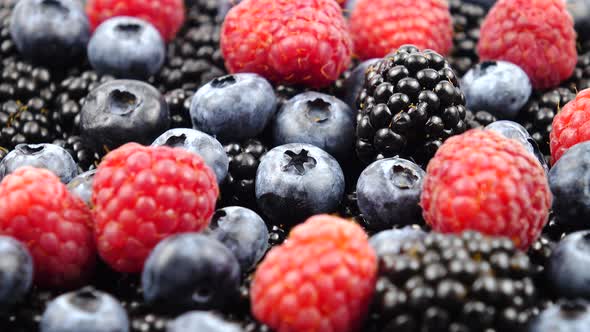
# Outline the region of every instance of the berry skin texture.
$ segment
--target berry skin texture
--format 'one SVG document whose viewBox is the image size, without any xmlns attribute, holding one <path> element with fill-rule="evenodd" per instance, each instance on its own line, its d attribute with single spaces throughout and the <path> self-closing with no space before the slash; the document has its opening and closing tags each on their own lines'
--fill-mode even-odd
<svg viewBox="0 0 590 332">
<path fill-rule="evenodd" d="M 86 5 L 86 13 L 89 19 L 92 30 L 96 29 L 102 22 L 110 18 L 118 16 L 131 16 L 146 20 L 155 26 L 166 41 L 172 41 L 184 22 L 185 14 L 184 0 L 152 0 L 148 1 L 142 0 L 121 0 L 117 1 L 109 0 L 89 0 Z"/>
<path fill-rule="evenodd" d="M 362 59 L 381 58 L 404 44 L 412 44 L 421 49 L 431 49 L 444 55 L 448 54 L 452 46 L 452 40 L 453 30 L 450 11 L 446 0 L 423 0 L 419 1 L 407 0 L 358 0 L 355 6 L 350 19 L 350 28 L 354 46 L 355 55 Z"/>
<path fill-rule="evenodd" d="M 64 184 L 51 171 L 27 166 L 19 169 L 4 178 L 0 184 L 0 234 L 11 236 L 25 244 L 33 257 L 34 265 L 34 279 L 36 286 L 55 288 L 71 288 L 82 284 L 93 271 L 95 260 L 95 245 L 92 233 L 92 222 L 90 210 L 81 199 L 69 192 Z"/>
<path fill-rule="evenodd" d="M 197 232 L 208 226 L 219 193 L 214 173 L 198 155 L 177 148 L 163 147 L 145 147 L 135 143 L 128 143 L 106 155 L 98 168 L 94 178 L 92 200 L 98 250 L 102 258 L 116 271 L 132 273 L 140 272 L 151 249 L 161 240 L 170 235 L 183 232 Z"/>
<path fill-rule="evenodd" d="M 485 234 L 509 237 L 520 249 L 526 249 L 537 239 L 547 221 L 552 199 L 545 172 L 536 158 L 517 142 L 506 138 L 495 132 L 474 129 L 456 137 L 452 137 L 443 144 L 429 164 L 420 203 L 423 209 L 423 217 L 433 230 L 444 233 L 459 233 L 466 230 L 474 230 Z"/>
<path fill-rule="evenodd" d="M 544 89 L 554 87 L 571 75 L 575 68 L 577 60 L 576 41 L 576 35 L 571 16 L 567 11 L 565 1 L 561 0 L 499 0 L 490 11 L 482 24 L 479 43 L 477 49 L 481 60 L 504 60 L 519 65 L 528 75 L 535 89 Z"/>
<path fill-rule="evenodd" d="M 369 245 L 367 236 L 359 226 L 343 219 L 326 215 L 317 215 L 291 230 L 288 240 L 281 246 L 273 248 L 259 266 L 254 277 L 251 290 L 251 303 L 254 316 L 272 329 L 278 332 L 302 331 L 311 332 L 345 332 L 358 331 L 370 304 L 375 285 L 377 269 L 377 259 L 374 251 Z"/>
<path fill-rule="evenodd" d="M 552 127 L 553 129 L 550 134 L 550 146 L 552 163 L 555 164 L 569 148 L 579 143 L 590 140 L 590 89 L 580 91 L 575 99 L 566 104 L 556 115 L 553 120 Z"/>
<path fill-rule="evenodd" d="M 333 0 L 245 0 L 232 8 L 228 13 L 222 26 L 221 41 L 221 48 L 227 69 L 232 73 L 241 72 L 250 72 L 257 73 L 276 83 L 300 84 L 316 88 L 325 86 L 336 80 L 346 69 L 351 62 L 352 43 L 345 19 L 337 2 Z"/>
</svg>

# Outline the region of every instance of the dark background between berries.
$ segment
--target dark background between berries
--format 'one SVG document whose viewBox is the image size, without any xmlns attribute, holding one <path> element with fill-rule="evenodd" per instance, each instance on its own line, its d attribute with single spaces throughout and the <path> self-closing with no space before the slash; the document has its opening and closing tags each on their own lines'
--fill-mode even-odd
<svg viewBox="0 0 590 332">
<path fill-rule="evenodd" d="M 113 77 L 97 75 L 87 63 L 74 66 L 65 71 L 54 71 L 26 63 L 17 52 L 9 32 L 10 16 L 15 0 L 0 1 L 0 160 L 18 143 L 54 143 L 67 149 L 82 170 L 93 169 L 107 151 L 93 151 L 83 145 L 78 127 L 80 110 L 89 91 Z M 160 90 L 169 105 L 173 128 L 190 127 L 189 107 L 192 95 L 202 85 L 216 77 L 226 74 L 219 46 L 221 20 L 217 14 L 218 0 L 187 0 L 187 16 L 185 24 L 174 41 L 168 44 L 165 64 L 161 70 L 147 81 Z M 549 135 L 553 118 L 560 108 L 575 97 L 577 91 L 590 87 L 590 45 L 580 43 L 578 62 L 572 77 L 558 87 L 545 91 L 535 91 L 517 119 L 530 133 L 545 156 L 549 155 Z M 265 132 L 253 140 L 226 144 L 225 149 L 230 159 L 229 174 L 222 185 L 219 206 L 240 205 L 257 210 L 253 190 L 256 170 L 262 156 L 272 147 L 269 133 Z M 146 305 L 143 301 L 140 279 L 136 276 L 117 274 L 101 263 L 97 269 L 92 285 L 111 294 L 121 301 L 131 320 L 131 332 L 163 332 L 170 316 Z M 479 26 L 487 12 L 482 6 L 460 0 L 450 0 L 455 33 L 453 51 L 448 59 L 450 65 L 460 77 L 478 62 L 476 47 L 479 36 Z M 556 242 L 565 235 L 577 230 L 558 225 L 551 216 L 542 237 L 528 251 L 532 266 L 530 276 L 537 286 L 536 302 L 527 307 L 527 314 L 536 314 L 555 299 L 543 282 L 540 276 Z M 36 331 L 42 313 L 47 303 L 60 293 L 34 289 L 23 303 L 10 316 L 0 319 L 0 332 L 25 332 Z M 271 329 L 253 320 L 249 308 L 249 286 L 251 279 L 251 270 L 244 273 L 239 300 L 235 305 L 219 314 L 238 323 L 248 332 L 265 332 Z M 355 182 L 363 167 L 360 161 L 352 160 L 343 166 L 346 176 L 347 192 L 338 213 L 366 225 L 356 203 Z M 494 121 L 494 117 L 484 110 L 466 110 L 465 123 L 468 129 L 482 127 Z M 274 88 L 279 100 L 279 108 L 287 99 L 307 89 L 298 87 L 279 85 Z M 269 225 L 270 247 L 281 244 L 289 231 L 280 225 Z M 322 91 L 340 97 L 344 94 L 343 82 L 351 74 L 349 69 L 335 83 Z M 378 325 L 381 320 L 378 309 L 364 331 L 380 331 Z M 505 249 L 508 255 L 513 255 L 511 249 Z"/>
</svg>

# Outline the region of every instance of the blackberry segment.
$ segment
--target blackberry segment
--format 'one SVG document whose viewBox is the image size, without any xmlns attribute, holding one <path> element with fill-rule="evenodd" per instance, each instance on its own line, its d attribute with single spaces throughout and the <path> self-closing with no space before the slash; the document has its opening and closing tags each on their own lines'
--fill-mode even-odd
<svg viewBox="0 0 590 332">
<path fill-rule="evenodd" d="M 575 92 L 590 88 L 590 52 L 586 50 L 584 53 L 578 53 L 578 60 L 576 66 L 572 75 L 562 86 L 566 87 Z"/>
<path fill-rule="evenodd" d="M 247 207 L 256 211 L 255 182 L 256 173 L 262 157 L 268 150 L 268 147 L 258 140 L 251 139 L 241 143 L 233 143 L 225 145 L 224 148 L 229 159 L 229 170 L 222 186 L 222 198 L 227 206 L 235 205 Z"/>
<path fill-rule="evenodd" d="M 220 23 L 217 17 L 217 1 L 207 0 L 192 1 L 192 6 L 188 8 L 184 26 L 167 48 L 166 61 L 159 73 L 151 79 L 152 83 L 164 93 L 172 90 L 181 88 L 187 90 L 195 91 L 204 84 L 215 78 L 226 74 L 223 60 L 219 46 L 220 34 Z"/>
<path fill-rule="evenodd" d="M 72 135 L 67 137 L 66 139 L 55 139 L 52 143 L 61 147 L 68 151 L 73 158 L 81 169 L 85 171 L 91 169 L 95 167 L 99 164 L 102 157 L 97 153 L 86 147 L 83 143 L 81 137 L 76 135 Z"/>
<path fill-rule="evenodd" d="M 6 59 L 19 55 L 10 33 L 10 20 L 12 13 L 13 8 L 16 3 L 16 0 L 8 0 L 0 2 L 0 59 Z M 0 69 L 2 65 L 0 62 Z"/>
<path fill-rule="evenodd" d="M 381 331 L 451 331 L 462 332 L 475 331 L 498 332 L 522 331 L 530 316 L 531 311 L 536 299 L 536 289 L 533 282 L 534 270 L 528 256 L 515 248 L 511 240 L 504 238 L 488 237 L 472 232 L 467 232 L 459 235 L 428 234 L 424 240 L 405 243 L 399 254 L 390 254 L 379 257 L 379 269 L 374 302 L 372 308 L 372 318 Z"/>
<path fill-rule="evenodd" d="M 181 89 L 177 89 L 169 92 L 165 95 L 165 99 L 168 105 L 170 113 L 171 119 L 171 123 L 170 128 L 192 128 L 192 124 L 190 116 L 190 106 L 192 98 L 194 93 L 189 90 Z"/>
<path fill-rule="evenodd" d="M 464 95 L 459 88 L 458 78 L 443 56 L 431 50 L 419 51 L 415 46 L 405 45 L 370 67 L 366 74 L 364 87 L 357 100 L 358 109 L 356 150 L 359 158 L 366 164 L 378 159 L 396 156 L 411 158 L 423 166 L 432 158 L 437 150 L 448 137 L 465 132 L 467 128 L 465 121 L 466 112 Z"/>
<path fill-rule="evenodd" d="M 467 110 L 466 113 L 465 121 L 469 129 L 482 128 L 498 120 L 497 118 L 490 113 L 486 111 L 478 111 L 474 113 L 470 110 Z"/>
<path fill-rule="evenodd" d="M 450 65 L 455 71 L 461 77 L 470 69 L 480 61 L 477 53 L 477 44 L 479 40 L 480 31 L 480 27 L 486 14 L 486 10 L 483 6 L 473 3 L 468 3 L 462 0 L 451 0 L 449 3 L 454 28 L 453 43 L 454 47 L 449 58 Z"/>
<path fill-rule="evenodd" d="M 549 135 L 552 129 L 553 118 L 560 108 L 575 98 L 575 93 L 564 87 L 559 87 L 543 93 L 538 93 L 534 94 L 520 112 L 517 118 L 517 122 L 524 126 L 538 145 L 541 152 L 545 155 L 550 155 L 549 140 Z"/>
</svg>

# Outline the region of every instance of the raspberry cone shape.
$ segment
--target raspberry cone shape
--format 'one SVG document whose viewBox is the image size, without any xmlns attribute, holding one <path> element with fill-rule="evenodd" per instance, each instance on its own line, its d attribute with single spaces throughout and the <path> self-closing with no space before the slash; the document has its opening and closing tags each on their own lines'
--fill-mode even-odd
<svg viewBox="0 0 590 332">
<path fill-rule="evenodd" d="M 553 163 L 557 162 L 562 155 L 572 146 L 579 143 L 590 140 L 590 88 L 580 92 L 575 99 L 566 104 L 554 118 L 552 126 L 553 129 L 550 134 L 550 145 L 552 161 Z"/>
<path fill-rule="evenodd" d="M 241 72 L 250 72 L 257 73 L 276 83 L 299 84 L 316 88 L 326 86 L 338 79 L 339 75 L 349 67 L 352 50 L 352 43 L 342 11 L 337 2 L 332 0 L 245 0 L 235 6 L 228 12 L 222 27 L 221 48 L 227 69 L 232 73 Z"/>
<path fill-rule="evenodd" d="M 449 138 L 441 147 L 429 164 L 420 203 L 423 209 L 424 220 L 436 231 L 447 233 L 458 233 L 468 230 L 475 230 L 488 235 L 496 235 L 510 238 L 518 248 L 527 249 L 538 237 L 547 221 L 551 202 L 551 195 L 544 170 L 534 156 L 516 141 L 506 138 L 494 132 L 475 129 L 461 135 Z"/>
<path fill-rule="evenodd" d="M 431 49 L 444 55 L 448 54 L 452 46 L 453 26 L 448 4 L 446 0 L 358 0 L 355 6 L 350 19 L 350 29 L 354 44 L 355 55 L 363 59 L 380 58 L 405 44 L 412 44 L 421 49 Z"/>
<path fill-rule="evenodd" d="M 86 10 L 91 26 L 92 30 L 96 29 L 101 23 L 110 18 L 118 16 L 130 16 L 139 18 L 147 21 L 154 25 L 166 41 L 172 41 L 183 24 L 185 17 L 185 13 L 184 0 L 119 0 L 115 1 L 111 0 L 88 0 L 86 6 Z"/>
<path fill-rule="evenodd" d="M 499 0 L 491 10 L 482 24 L 478 46 L 478 51 L 481 61 L 492 60 L 503 60 L 511 62 L 521 67 L 528 75 L 534 87 L 538 89 L 544 89 L 554 87 L 569 77 L 575 69 L 577 60 L 576 41 L 576 36 L 572 19 L 567 10 L 565 0 Z"/>
<path fill-rule="evenodd" d="M 199 231 L 207 227 L 213 214 L 218 194 L 217 182 L 213 172 L 198 155 L 177 148 L 161 147 L 145 147 L 135 143 L 129 143 L 107 154 L 98 168 L 94 179 L 92 198 L 98 249 L 100 256 L 116 271 L 133 273 L 141 271 L 145 260 L 153 247 L 162 239 L 172 234 Z"/>
<path fill-rule="evenodd" d="M 42 287 L 72 288 L 83 284 L 93 272 L 95 261 L 95 245 L 93 237 L 91 212 L 82 200 L 70 192 L 57 176 L 48 170 L 29 167 L 23 167 L 5 177 L 0 184 L 0 234 L 12 236 L 26 245 L 34 258 L 35 283 Z"/>
<path fill-rule="evenodd" d="M 251 303 L 254 316 L 272 329 L 278 332 L 300 331 L 315 332 L 347 332 L 358 331 L 364 319 L 374 290 L 377 270 L 377 260 L 373 249 L 369 246 L 367 236 L 358 225 L 340 218 L 324 215 L 311 218 L 292 230 L 287 241 L 283 245 L 273 248 L 259 266 L 255 274 L 251 289 Z"/>
</svg>

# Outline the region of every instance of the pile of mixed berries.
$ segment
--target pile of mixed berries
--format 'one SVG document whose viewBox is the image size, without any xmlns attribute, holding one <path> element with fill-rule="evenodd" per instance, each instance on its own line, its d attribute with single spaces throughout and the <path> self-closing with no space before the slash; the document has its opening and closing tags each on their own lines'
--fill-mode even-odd
<svg viewBox="0 0 590 332">
<path fill-rule="evenodd" d="M 0 4 L 0 332 L 590 332 L 590 29 L 590 0 L 2 0 Z"/>
</svg>

